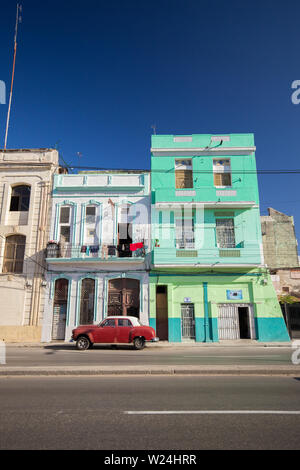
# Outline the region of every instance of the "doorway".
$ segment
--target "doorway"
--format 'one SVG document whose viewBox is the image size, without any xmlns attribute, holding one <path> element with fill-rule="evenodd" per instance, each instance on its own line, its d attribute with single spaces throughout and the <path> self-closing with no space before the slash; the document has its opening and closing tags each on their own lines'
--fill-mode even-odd
<svg viewBox="0 0 300 470">
<path fill-rule="evenodd" d="M 68 295 L 69 280 L 61 278 L 55 281 L 54 299 L 53 308 L 53 312 L 52 335 L 52 340 L 65 340 L 66 319 L 67 313 Z"/>
<path fill-rule="evenodd" d="M 132 229 L 132 227 L 130 223 L 119 223 L 118 226 L 118 244 L 117 248 L 119 257 L 132 257 L 132 252 L 130 249 L 130 244 L 132 244 L 132 237 L 130 236 Z"/>
<path fill-rule="evenodd" d="M 89 324 L 93 324 L 94 316 L 95 291 L 95 280 L 90 278 L 82 279 L 81 286 L 80 312 L 80 324 L 82 325 Z"/>
<path fill-rule="evenodd" d="M 219 304 L 218 307 L 219 310 L 218 315 L 218 334 L 220 340 L 245 339 L 256 339 L 253 310 L 253 306 L 250 304 L 235 304 Z"/>
<path fill-rule="evenodd" d="M 140 310 L 140 297 L 139 293 L 140 289 L 140 283 L 138 280 L 125 278 L 117 278 L 109 281 L 108 292 L 108 315 L 122 315 L 133 316 L 139 318 Z"/>
<path fill-rule="evenodd" d="M 195 340 L 195 325 L 194 308 L 194 304 L 181 304 L 181 320 L 182 340 Z"/>
<path fill-rule="evenodd" d="M 156 287 L 156 333 L 159 338 L 164 341 L 168 341 L 168 305 L 167 286 L 160 285 Z"/>
<path fill-rule="evenodd" d="M 249 317 L 248 307 L 237 307 L 238 309 L 239 325 L 239 329 L 240 339 L 251 339 Z"/>
</svg>

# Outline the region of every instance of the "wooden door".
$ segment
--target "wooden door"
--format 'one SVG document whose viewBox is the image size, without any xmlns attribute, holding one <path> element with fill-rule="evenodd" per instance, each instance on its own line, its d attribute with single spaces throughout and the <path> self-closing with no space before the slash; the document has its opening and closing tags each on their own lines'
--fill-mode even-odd
<svg viewBox="0 0 300 470">
<path fill-rule="evenodd" d="M 168 305 L 167 290 L 167 286 L 157 286 L 156 297 L 156 333 L 160 340 L 168 341 Z"/>
</svg>

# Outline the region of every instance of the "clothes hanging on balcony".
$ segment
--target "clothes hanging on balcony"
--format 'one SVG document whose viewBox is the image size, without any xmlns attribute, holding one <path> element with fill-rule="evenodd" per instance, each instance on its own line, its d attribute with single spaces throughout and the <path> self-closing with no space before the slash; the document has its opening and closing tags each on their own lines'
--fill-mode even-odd
<svg viewBox="0 0 300 470">
<path fill-rule="evenodd" d="M 106 244 L 102 244 L 102 252 L 101 256 L 103 259 L 107 259 L 108 257 L 108 245 Z"/>
<path fill-rule="evenodd" d="M 86 253 L 87 249 L 87 246 L 83 245 L 82 247 L 81 245 L 81 251 L 80 249 L 81 253 Z"/>
<path fill-rule="evenodd" d="M 100 245 L 92 245 L 94 246 L 90 246 L 90 252 L 92 253 L 96 253 L 98 252 L 100 247 L 98 246 Z"/>
<path fill-rule="evenodd" d="M 130 244 L 130 251 L 136 251 L 138 249 L 143 248 L 144 245 L 143 242 L 139 242 L 141 243 L 136 243 Z"/>
<path fill-rule="evenodd" d="M 115 256 L 116 254 L 116 246 L 110 245 L 108 247 L 108 255 L 111 256 Z"/>
</svg>

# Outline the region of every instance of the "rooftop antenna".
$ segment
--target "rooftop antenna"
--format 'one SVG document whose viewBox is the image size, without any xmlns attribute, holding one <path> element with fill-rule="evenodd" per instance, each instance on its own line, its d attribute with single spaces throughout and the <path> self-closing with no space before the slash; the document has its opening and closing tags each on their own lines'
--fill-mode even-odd
<svg viewBox="0 0 300 470">
<path fill-rule="evenodd" d="M 14 78 L 15 66 L 16 56 L 17 46 L 17 42 L 18 24 L 22 22 L 22 18 L 21 18 L 20 14 L 22 11 L 22 5 L 18 4 L 17 3 L 16 22 L 15 28 L 14 45 L 14 54 L 13 63 L 12 76 L 10 93 L 9 100 L 8 112 L 7 117 L 6 128 L 4 146 L 4 150 L 6 150 L 7 143 L 7 139 L 9 124 L 12 98 L 13 86 Z"/>
<path fill-rule="evenodd" d="M 154 135 L 156 135 L 156 124 L 152 124 L 154 125 L 151 125 L 151 127 L 153 130 Z"/>
</svg>

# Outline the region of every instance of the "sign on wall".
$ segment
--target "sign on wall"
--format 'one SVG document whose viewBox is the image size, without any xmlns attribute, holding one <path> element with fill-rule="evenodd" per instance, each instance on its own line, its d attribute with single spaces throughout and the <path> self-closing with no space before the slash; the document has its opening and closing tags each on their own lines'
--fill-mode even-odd
<svg viewBox="0 0 300 470">
<path fill-rule="evenodd" d="M 243 298 L 242 294 L 242 290 L 228 290 L 226 291 L 227 295 L 227 299 L 230 300 L 241 300 Z"/>
</svg>

